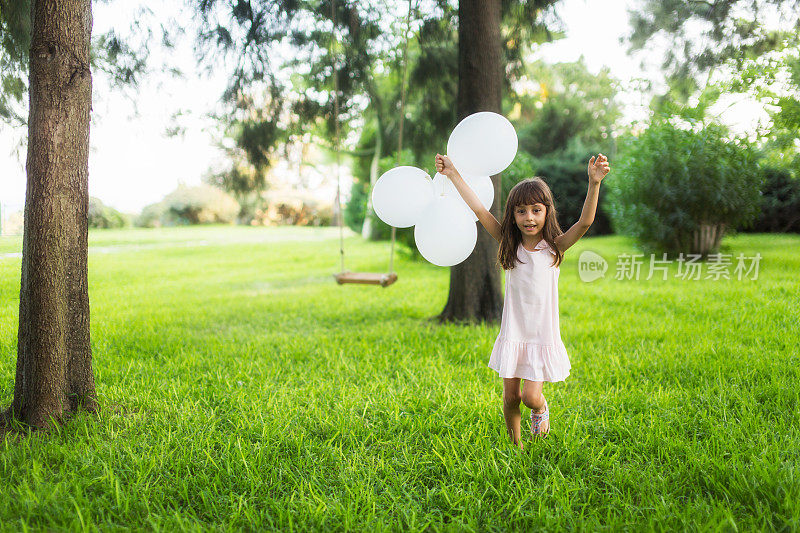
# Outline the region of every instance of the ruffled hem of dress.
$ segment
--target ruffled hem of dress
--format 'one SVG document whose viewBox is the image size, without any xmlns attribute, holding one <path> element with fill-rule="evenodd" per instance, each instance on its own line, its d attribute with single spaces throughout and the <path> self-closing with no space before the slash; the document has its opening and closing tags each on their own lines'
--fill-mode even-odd
<svg viewBox="0 0 800 533">
<path fill-rule="evenodd" d="M 522 341 L 513 341 L 498 337 L 493 348 L 488 366 L 497 372 L 501 378 L 520 378 L 531 381 L 544 381 L 551 382 L 564 381 L 568 375 L 571 367 L 568 356 L 563 344 L 551 345 L 545 345 Z"/>
</svg>

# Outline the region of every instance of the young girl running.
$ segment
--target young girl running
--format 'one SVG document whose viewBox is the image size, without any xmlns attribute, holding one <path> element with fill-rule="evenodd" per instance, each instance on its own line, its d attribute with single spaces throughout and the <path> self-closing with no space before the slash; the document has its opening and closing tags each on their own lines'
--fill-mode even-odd
<svg viewBox="0 0 800 533">
<path fill-rule="evenodd" d="M 558 305 L 558 288 L 559 268 L 564 252 L 584 235 L 594 220 L 601 181 L 610 170 L 607 158 L 601 154 L 591 157 L 588 167 L 589 182 L 587 195 L 579 221 L 564 233 L 559 226 L 556 209 L 550 189 L 541 178 L 526 179 L 514 186 L 509 194 L 501 223 L 488 211 L 463 179 L 447 157 L 436 154 L 436 170 L 449 178 L 489 234 L 499 242 L 498 260 L 505 272 L 506 291 L 500 331 L 494 345 L 488 365 L 503 378 L 503 410 L 508 433 L 514 444 L 522 448 L 520 400 L 531 410 L 531 431 L 534 436 L 545 436 L 550 429 L 548 404 L 542 394 L 543 383 L 563 381 L 569 374 L 570 362 L 560 335 Z M 524 380 L 521 393 L 519 384 Z"/>
</svg>

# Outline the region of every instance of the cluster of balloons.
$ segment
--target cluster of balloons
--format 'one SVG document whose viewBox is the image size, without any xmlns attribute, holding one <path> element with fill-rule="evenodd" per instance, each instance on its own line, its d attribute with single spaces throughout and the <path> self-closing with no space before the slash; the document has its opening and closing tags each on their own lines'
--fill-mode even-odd
<svg viewBox="0 0 800 533">
<path fill-rule="evenodd" d="M 417 248 L 425 259 L 438 266 L 453 266 L 465 260 L 473 251 L 477 238 L 476 216 L 462 198 L 449 178 L 437 173 L 433 179 L 423 170 L 412 166 L 401 166 L 392 169 L 382 175 L 376 183 L 372 193 L 372 204 L 377 216 L 387 224 L 400 228 L 415 226 L 414 235 Z M 494 199 L 494 190 L 490 177 L 503 171 L 511 164 L 517 152 L 518 138 L 512 124 L 504 116 L 491 112 L 480 112 L 468 116 L 459 123 L 450 135 L 447 145 L 448 156 L 466 183 L 476 194 L 484 206 L 489 209 Z"/>
</svg>

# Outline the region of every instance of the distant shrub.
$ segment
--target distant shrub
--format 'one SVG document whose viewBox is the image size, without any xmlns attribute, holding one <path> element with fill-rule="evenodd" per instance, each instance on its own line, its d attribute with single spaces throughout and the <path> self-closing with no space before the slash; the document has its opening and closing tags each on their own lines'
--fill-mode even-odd
<svg viewBox="0 0 800 533">
<path fill-rule="evenodd" d="M 535 157 L 525 152 L 519 152 L 511 166 L 503 173 L 502 182 L 503 192 L 500 210 L 501 216 L 509 192 L 519 181 L 536 176 L 541 177 L 549 186 L 553 194 L 558 213 L 558 221 L 564 231 L 576 223 L 581 216 L 588 189 L 588 162 L 593 153 L 577 138 L 572 138 L 565 149 L 553 152 L 543 157 Z M 586 235 L 598 235 L 611 233 L 610 219 L 601 208 L 606 196 L 601 194 L 593 223 Z"/>
<path fill-rule="evenodd" d="M 191 186 L 180 186 L 174 191 L 166 196 L 163 201 L 166 207 L 165 216 L 170 225 L 184 225 L 222 223 L 233 223 L 239 211 L 239 204 L 232 196 L 217 188 L 207 185 Z"/>
<path fill-rule="evenodd" d="M 343 219 L 345 225 L 354 231 L 360 233 L 363 225 L 366 213 L 367 201 L 370 187 L 369 183 L 364 181 L 354 180 L 351 189 L 351 195 L 349 200 L 343 208 Z"/>
<path fill-rule="evenodd" d="M 763 177 L 761 189 L 761 210 L 759 215 L 750 231 L 757 232 L 800 232 L 800 179 L 794 178 L 789 170 L 771 167 L 763 168 Z"/>
<path fill-rule="evenodd" d="M 635 238 L 643 249 L 650 251 L 685 252 L 705 255 L 718 249 L 720 241 L 725 232 L 752 224 L 759 211 L 759 197 L 760 173 L 753 150 L 743 141 L 728 140 L 726 130 L 714 124 L 699 131 L 687 131 L 665 122 L 657 122 L 641 135 L 623 142 L 614 171 L 607 179 L 608 201 L 606 205 L 615 231 Z"/>
<path fill-rule="evenodd" d="M 522 180 L 536 176 L 536 171 L 535 167 L 536 161 L 534 157 L 527 152 L 519 151 L 511 164 L 502 174 L 501 186 L 502 188 L 500 202 L 500 215 L 502 216 L 508 196 L 512 188 Z"/>
<path fill-rule="evenodd" d="M 24 214 L 22 210 L 8 214 L 4 213 L 0 213 L 4 218 L 2 221 L 2 228 L 0 228 L 0 235 L 22 235 L 24 230 Z"/>
<path fill-rule="evenodd" d="M 134 224 L 139 227 L 145 227 L 150 228 L 162 226 L 166 210 L 166 206 L 164 202 L 159 202 L 157 203 L 151 204 L 144 207 L 138 217 L 135 219 Z"/>
<path fill-rule="evenodd" d="M 313 226 L 329 226 L 333 224 L 333 205 L 320 201 L 311 194 L 292 190 L 270 190 L 256 195 L 248 195 L 241 203 L 241 209 L 239 215 L 239 223 L 247 225 L 265 226 L 284 225 Z"/>
<path fill-rule="evenodd" d="M 238 202 L 222 190 L 206 185 L 188 187 L 181 184 L 176 190 L 169 194 L 159 203 L 146 206 L 137 219 L 137 225 L 147 227 L 205 224 L 218 223 L 233 223 L 239 211 L 239 206 Z"/>
<path fill-rule="evenodd" d="M 88 207 L 88 222 L 89 228 L 121 228 L 131 226 L 131 219 L 126 215 L 109 206 L 104 205 L 100 199 L 90 197 Z"/>
</svg>

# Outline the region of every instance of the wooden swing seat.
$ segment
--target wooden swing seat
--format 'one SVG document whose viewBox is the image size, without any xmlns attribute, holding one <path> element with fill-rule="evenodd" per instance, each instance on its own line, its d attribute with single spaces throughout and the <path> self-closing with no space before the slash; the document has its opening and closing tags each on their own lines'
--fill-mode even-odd
<svg viewBox="0 0 800 533">
<path fill-rule="evenodd" d="M 346 271 L 344 263 L 344 245 L 340 185 L 339 105 L 339 93 L 338 70 L 334 66 L 333 70 L 334 130 L 334 140 L 333 144 L 336 155 L 336 180 L 337 188 L 336 201 L 340 241 L 341 271 L 333 275 L 339 285 L 348 284 L 379 285 L 384 288 L 388 287 L 397 281 L 398 275 L 394 272 L 393 263 L 396 234 L 396 228 L 392 226 L 391 239 L 391 248 L 389 260 L 389 273 L 357 272 Z M 405 28 L 405 41 L 402 58 L 403 68 L 403 74 L 401 84 L 401 96 L 398 137 L 397 166 L 401 164 L 400 157 L 403 152 L 403 125 L 405 113 L 406 95 L 406 76 L 408 51 L 412 9 L 412 0 L 408 0 L 408 9 Z M 335 33 L 337 26 L 337 11 L 336 6 L 337 0 L 331 0 L 330 5 L 332 26 L 330 55 L 335 57 L 335 50 L 332 44 L 336 42 Z"/>
<path fill-rule="evenodd" d="M 353 272 L 346 271 L 341 273 L 333 274 L 338 284 L 356 284 L 379 285 L 385 288 L 397 281 L 398 277 L 396 273 L 392 272 L 387 274 L 383 273 Z"/>
</svg>

